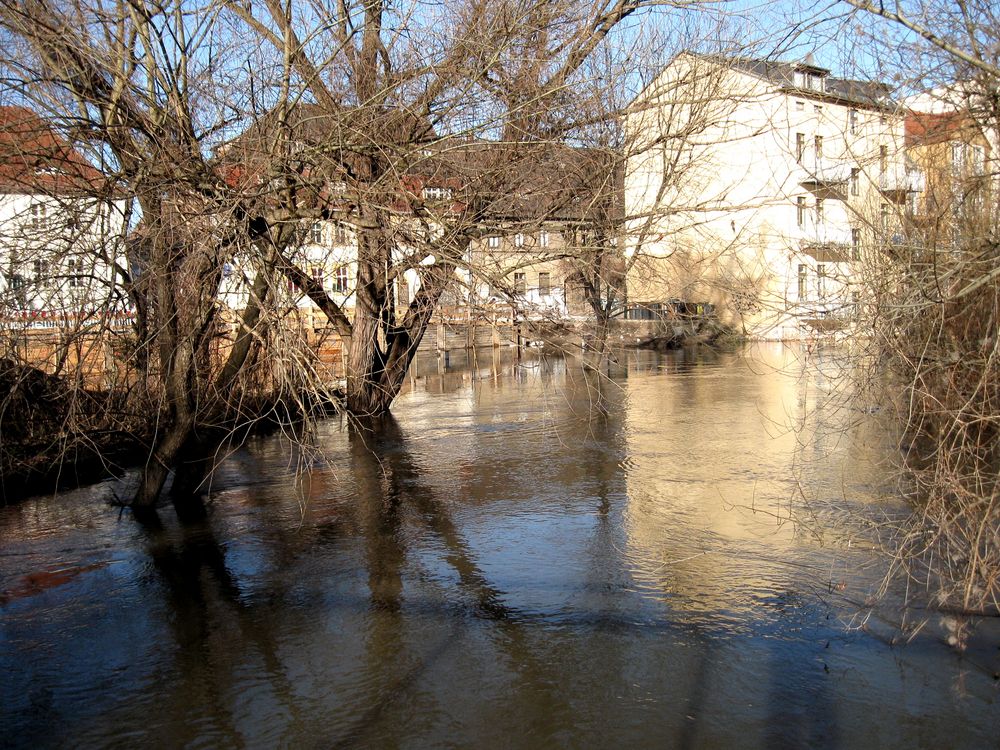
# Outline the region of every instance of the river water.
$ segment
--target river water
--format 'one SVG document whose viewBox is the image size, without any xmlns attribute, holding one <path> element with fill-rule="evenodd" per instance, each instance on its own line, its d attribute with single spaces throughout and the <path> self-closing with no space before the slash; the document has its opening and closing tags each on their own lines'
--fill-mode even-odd
<svg viewBox="0 0 1000 750">
<path fill-rule="evenodd" d="M 315 451 L 299 451 L 282 435 L 255 439 L 226 457 L 212 484 L 208 520 L 181 526 L 165 507 L 162 530 L 145 529 L 107 502 L 129 478 L 0 508 L 0 746 L 385 747 L 996 747 L 1000 632 L 992 621 L 979 623 L 964 653 L 948 646 L 941 619 L 894 606 L 901 592 L 892 586 L 871 608 L 885 565 L 871 550 L 870 521 L 889 522 L 904 514 L 885 461 L 892 442 L 837 395 L 837 354 L 762 347 L 738 353 L 624 354 L 598 378 L 573 359 L 455 354 L 418 363 L 390 421 L 377 432 L 357 433 L 335 418 L 319 426 Z M 927 623 L 904 644 L 897 626 Z"/>
</svg>

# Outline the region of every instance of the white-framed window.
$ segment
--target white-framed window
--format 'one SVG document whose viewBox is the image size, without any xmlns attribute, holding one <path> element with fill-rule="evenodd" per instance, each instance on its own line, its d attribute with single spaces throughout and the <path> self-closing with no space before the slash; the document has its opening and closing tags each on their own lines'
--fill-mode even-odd
<svg viewBox="0 0 1000 750">
<path fill-rule="evenodd" d="M 311 225 L 309 236 L 310 242 L 314 244 L 321 244 L 323 240 L 323 228 L 321 222 L 316 222 Z"/>
<path fill-rule="evenodd" d="M 313 281 L 322 287 L 324 282 L 324 269 L 319 266 L 315 266 L 311 268 L 311 276 Z"/>
<path fill-rule="evenodd" d="M 496 249 L 500 248 L 501 244 L 501 240 L 500 236 L 494 235 L 488 237 L 487 240 L 488 247 L 492 249 Z"/>
<path fill-rule="evenodd" d="M 452 196 L 452 191 L 450 188 L 442 187 L 424 187 L 422 191 L 423 199 L 433 201 L 450 199 Z"/>
<path fill-rule="evenodd" d="M 820 105 L 814 105 L 813 109 L 815 114 L 820 115 L 822 114 L 822 106 Z"/>
<path fill-rule="evenodd" d="M 820 300 L 825 299 L 826 293 L 826 269 L 825 264 L 817 264 L 816 271 L 817 269 L 817 293 Z"/>
<path fill-rule="evenodd" d="M 350 240 L 350 235 L 346 225 L 340 222 L 336 222 L 333 227 L 334 241 L 336 245 L 346 245 Z"/>
<path fill-rule="evenodd" d="M 797 295 L 798 299 L 803 300 L 807 298 L 808 290 L 808 267 L 804 264 L 798 264 L 797 289 Z"/>
<path fill-rule="evenodd" d="M 84 264 L 82 259 L 68 259 L 67 266 L 68 285 L 72 288 L 79 288 L 85 286 L 84 271 Z"/>
<path fill-rule="evenodd" d="M 803 161 L 805 149 L 805 134 L 798 131 L 795 135 L 795 159 L 799 164 Z"/>
<path fill-rule="evenodd" d="M 861 257 L 861 228 L 855 227 L 851 229 L 852 260 L 858 261 Z"/>
<path fill-rule="evenodd" d="M 824 222 L 824 200 L 821 198 L 817 198 L 815 205 L 815 216 L 816 224 L 819 225 Z"/>
<path fill-rule="evenodd" d="M 43 203 L 31 203 L 30 208 L 31 224 L 32 228 L 38 230 L 45 229 L 47 226 L 47 206 Z"/>
<path fill-rule="evenodd" d="M 548 232 L 544 230 L 539 232 L 538 239 L 539 247 L 545 248 L 549 246 L 549 241 L 550 237 Z"/>
<path fill-rule="evenodd" d="M 805 109 L 805 102 L 800 100 L 796 100 L 798 101 L 795 101 L 795 110 L 798 111 L 804 111 Z"/>
<path fill-rule="evenodd" d="M 884 175 L 888 169 L 888 146 L 882 145 L 879 149 L 879 168 L 880 174 Z"/>
<path fill-rule="evenodd" d="M 852 168 L 850 176 L 850 194 L 856 197 L 859 195 L 860 169 L 858 168 Z"/>
<path fill-rule="evenodd" d="M 803 227 L 805 223 L 806 209 L 806 199 L 803 195 L 796 198 L 796 216 L 797 226 Z"/>
<path fill-rule="evenodd" d="M 348 292 L 348 266 L 343 265 L 335 269 L 333 277 L 333 292 L 342 294 Z"/>
<path fill-rule="evenodd" d="M 538 272 L 538 290 L 540 296 L 549 296 L 551 293 L 551 287 L 550 272 Z"/>
<path fill-rule="evenodd" d="M 519 232 L 514 235 L 514 243 L 515 247 L 520 248 L 524 247 L 525 243 L 525 235 Z"/>
<path fill-rule="evenodd" d="M 526 292 L 526 274 L 523 272 L 514 272 L 513 277 L 513 290 L 515 295 L 524 295 Z"/>
<path fill-rule="evenodd" d="M 815 156 L 817 164 L 818 165 L 823 156 L 823 136 L 817 134 L 814 138 L 814 144 Z"/>
<path fill-rule="evenodd" d="M 850 109 L 848 113 L 848 125 L 849 133 L 853 135 L 857 133 L 858 129 L 858 111 L 855 109 Z"/>
<path fill-rule="evenodd" d="M 985 168 L 985 150 L 983 146 L 977 145 L 971 146 L 972 166 L 974 174 L 979 175 L 984 174 Z"/>
</svg>

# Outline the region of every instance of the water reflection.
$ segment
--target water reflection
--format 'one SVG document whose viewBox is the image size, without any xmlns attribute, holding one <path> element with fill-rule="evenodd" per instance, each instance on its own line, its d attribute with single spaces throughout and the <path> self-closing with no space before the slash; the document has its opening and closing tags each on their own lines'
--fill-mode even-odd
<svg viewBox="0 0 1000 750">
<path fill-rule="evenodd" d="M 627 354 L 589 368 L 574 360 L 479 355 L 467 362 L 428 360 L 415 369 L 393 418 L 359 426 L 331 420 L 320 427 L 320 456 L 298 453 L 281 437 L 258 438 L 231 456 L 212 481 L 207 517 L 153 528 L 120 521 L 99 487 L 0 509 L 0 716 L 8 745 L 132 745 L 511 746 L 846 747 L 873 744 L 984 744 L 997 720 L 992 651 L 974 671 L 929 637 L 898 651 L 837 623 L 851 612 L 841 595 L 862 595 L 878 578 L 861 567 L 871 557 L 844 544 L 853 531 L 840 521 L 845 510 L 885 509 L 877 436 L 843 432 L 852 415 L 835 400 L 836 382 L 787 350 L 760 349 L 747 358 L 731 353 Z M 948 688 L 961 675 L 964 698 Z"/>
</svg>

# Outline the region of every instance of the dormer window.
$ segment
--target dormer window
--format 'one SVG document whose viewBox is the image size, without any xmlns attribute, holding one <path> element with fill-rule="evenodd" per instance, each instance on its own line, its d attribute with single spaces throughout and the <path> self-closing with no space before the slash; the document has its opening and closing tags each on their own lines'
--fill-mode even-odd
<svg viewBox="0 0 1000 750">
<path fill-rule="evenodd" d="M 810 90 L 823 93 L 825 90 L 825 73 L 815 70 L 796 70 L 794 73 L 794 84 L 797 88 Z"/>
</svg>

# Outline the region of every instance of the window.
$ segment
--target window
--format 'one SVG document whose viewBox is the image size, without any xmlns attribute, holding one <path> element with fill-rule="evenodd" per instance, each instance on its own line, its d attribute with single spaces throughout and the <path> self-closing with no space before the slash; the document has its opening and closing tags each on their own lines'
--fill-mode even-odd
<svg viewBox="0 0 1000 750">
<path fill-rule="evenodd" d="M 322 224 L 318 222 L 311 225 L 309 237 L 311 243 L 316 244 L 321 244 L 323 239 Z"/>
<path fill-rule="evenodd" d="M 11 290 L 17 291 L 23 289 L 25 285 L 25 281 L 23 276 L 16 273 L 6 276 Z"/>
<path fill-rule="evenodd" d="M 850 178 L 850 194 L 853 196 L 859 196 L 860 168 L 852 168 Z"/>
<path fill-rule="evenodd" d="M 517 233 L 514 237 L 514 243 L 515 247 L 520 248 L 524 247 L 525 241 L 525 237 L 523 233 Z"/>
<path fill-rule="evenodd" d="M 825 299 L 826 289 L 826 273 L 825 264 L 817 264 L 817 293 L 820 300 Z"/>
<path fill-rule="evenodd" d="M 879 148 L 879 167 L 880 175 L 884 175 L 887 171 L 888 167 L 888 147 L 884 145 Z"/>
<path fill-rule="evenodd" d="M 825 90 L 825 79 L 823 75 L 818 73 L 810 73 L 808 76 L 808 85 L 810 89 L 821 92 Z"/>
<path fill-rule="evenodd" d="M 42 229 L 46 228 L 46 216 L 47 208 L 44 204 L 34 203 L 30 205 L 31 221 L 31 225 L 33 229 Z"/>
<path fill-rule="evenodd" d="M 550 274 L 547 272 L 539 272 L 538 277 L 538 290 L 540 296 L 547 296 L 551 293 L 550 280 Z"/>
<path fill-rule="evenodd" d="M 797 212 L 797 225 L 800 227 L 804 226 L 805 222 L 806 204 L 806 198 L 799 196 L 796 204 Z"/>
<path fill-rule="evenodd" d="M 526 274 L 523 272 L 516 272 L 513 274 L 514 282 L 514 294 L 519 295 L 524 295 L 526 292 Z"/>
<path fill-rule="evenodd" d="M 807 279 L 808 273 L 807 266 L 803 264 L 798 264 L 798 286 L 797 293 L 798 299 L 803 300 L 807 298 Z"/>
<path fill-rule="evenodd" d="M 84 279 L 82 278 L 84 273 L 84 264 L 82 259 L 70 259 L 67 264 L 67 274 L 69 278 L 69 286 L 72 288 L 84 287 Z"/>
<path fill-rule="evenodd" d="M 822 106 L 820 105 L 814 105 L 813 109 L 815 114 L 820 115 L 822 114 Z"/>
<path fill-rule="evenodd" d="M 883 112 L 880 116 L 880 124 L 884 125 L 887 124 L 887 115 Z"/>
<path fill-rule="evenodd" d="M 540 231 L 539 236 L 538 242 L 540 247 L 544 248 L 548 247 L 549 243 L 549 232 L 542 230 L 544 231 Z"/>
<path fill-rule="evenodd" d="M 333 292 L 343 294 L 348 291 L 348 266 L 340 266 L 334 271 L 333 280 Z"/>
<path fill-rule="evenodd" d="M 44 280 L 48 270 L 48 264 L 43 260 L 34 260 L 32 265 L 33 269 L 33 278 L 36 283 Z"/>
<path fill-rule="evenodd" d="M 452 196 L 452 191 L 450 188 L 440 187 L 424 187 L 422 193 L 424 200 L 441 200 L 450 199 Z"/>
<path fill-rule="evenodd" d="M 861 256 L 861 229 L 856 227 L 851 229 L 852 260 L 859 261 Z"/>
<path fill-rule="evenodd" d="M 985 168 L 985 151 L 983 146 L 973 145 L 975 146 L 971 146 L 972 166 L 974 174 L 979 175 L 984 174 Z"/>
<path fill-rule="evenodd" d="M 489 236 L 487 242 L 489 248 L 496 249 L 500 247 L 501 243 L 501 238 L 498 236 Z"/>
<path fill-rule="evenodd" d="M 796 139 L 795 144 L 795 157 L 797 162 L 801 163 L 804 157 L 805 143 L 805 135 L 802 133 L 796 133 L 795 136 Z"/>
<path fill-rule="evenodd" d="M 795 110 L 798 111 L 804 111 L 805 109 L 805 102 L 803 101 L 795 101 Z"/>
<path fill-rule="evenodd" d="M 333 231 L 335 244 L 342 245 L 349 243 L 349 234 L 346 226 L 339 222 L 334 224 Z"/>
<path fill-rule="evenodd" d="M 822 198 L 817 198 L 815 205 L 815 218 L 817 225 L 822 224 L 824 220 L 824 202 Z"/>
<path fill-rule="evenodd" d="M 850 109 L 848 115 L 848 119 L 849 133 L 853 135 L 853 134 L 857 134 L 858 128 L 858 111 L 855 109 Z"/>
<path fill-rule="evenodd" d="M 818 165 L 823 155 L 823 136 L 818 135 L 814 137 L 814 144 L 815 156 L 817 164 Z"/>
<path fill-rule="evenodd" d="M 956 173 L 962 172 L 965 162 L 965 144 L 959 141 L 956 141 L 951 143 L 951 155 L 953 171 Z"/>
<path fill-rule="evenodd" d="M 312 267 L 311 272 L 311 276 L 313 281 L 322 287 L 324 282 L 324 269 L 321 267 Z"/>
<path fill-rule="evenodd" d="M 887 204 L 883 203 L 880 207 L 879 226 L 882 231 L 888 231 L 889 225 L 889 209 Z"/>
</svg>

